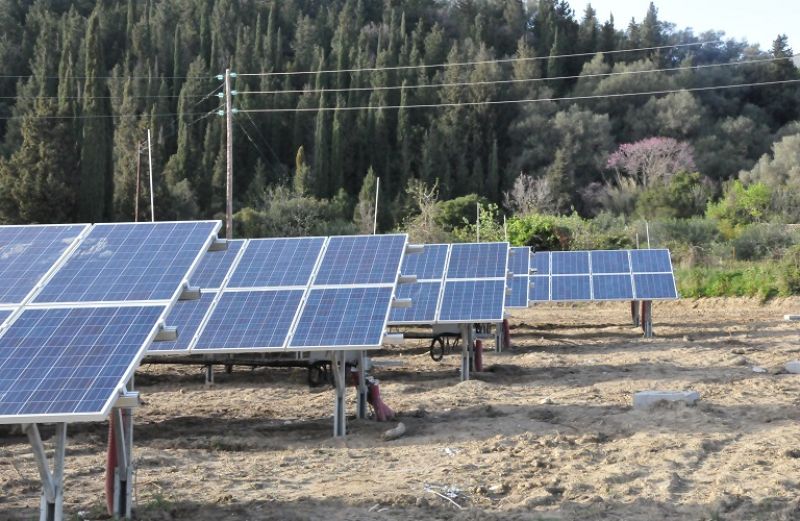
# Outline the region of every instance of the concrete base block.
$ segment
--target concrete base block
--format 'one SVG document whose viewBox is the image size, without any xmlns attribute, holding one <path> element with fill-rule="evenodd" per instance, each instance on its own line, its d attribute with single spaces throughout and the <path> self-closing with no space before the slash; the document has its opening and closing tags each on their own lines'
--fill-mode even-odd
<svg viewBox="0 0 800 521">
<path fill-rule="evenodd" d="M 695 405 L 701 395 L 695 391 L 644 391 L 635 393 L 633 403 L 635 409 L 647 409 L 662 401 L 673 402 L 683 402 L 689 405 Z"/>
<path fill-rule="evenodd" d="M 785 368 L 787 372 L 795 374 L 800 374 L 800 360 L 798 361 L 793 361 L 786 363 Z"/>
<path fill-rule="evenodd" d="M 785 315 L 784 318 L 785 321 L 800 321 L 800 315 Z"/>
</svg>

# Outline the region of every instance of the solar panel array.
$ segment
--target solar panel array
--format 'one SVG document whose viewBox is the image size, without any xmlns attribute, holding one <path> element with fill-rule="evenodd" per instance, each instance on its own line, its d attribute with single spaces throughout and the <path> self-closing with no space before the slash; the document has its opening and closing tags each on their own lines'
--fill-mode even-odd
<svg viewBox="0 0 800 521">
<path fill-rule="evenodd" d="M 443 244 L 425 245 L 423 252 L 407 256 L 403 266 L 403 274 L 417 276 L 417 283 L 403 285 L 398 288 L 398 298 L 411 298 L 412 304 L 410 308 L 393 309 L 390 320 L 392 325 L 407 325 L 449 323 L 492 322 L 502 320 L 505 300 L 509 255 L 508 243 L 479 243 L 475 244 Z"/>
<path fill-rule="evenodd" d="M 197 271 L 205 278 L 192 280 L 201 286 L 201 302 L 179 302 L 168 319 L 169 325 L 178 327 L 178 339 L 174 342 L 160 342 L 151 346 L 150 354 L 194 353 L 198 354 L 256 352 L 279 350 L 307 351 L 311 350 L 377 348 L 382 344 L 388 313 L 393 299 L 407 240 L 404 234 L 395 235 L 262 239 L 231 241 L 228 248 L 237 252 L 208 252 Z"/>
<path fill-rule="evenodd" d="M 0 423 L 53 422 L 103 419 L 160 328 L 168 311 L 183 290 L 184 284 L 220 227 L 219 221 L 200 222 L 75 225 L 42 229 L 36 226 L 16 228 L 0 227 L 0 269 L 13 274 L 28 293 L 15 310 L 7 309 L 0 313 L 6 320 L 0 339 Z M 4 293 L 11 299 L 19 299 L 23 291 Z M 29 264 L 27 271 L 13 267 Z"/>
<path fill-rule="evenodd" d="M 678 297 L 669 250 L 662 249 L 649 250 L 625 250 L 558 252 L 535 252 L 531 267 L 537 271 L 531 278 L 533 283 L 531 301 L 543 302 L 649 300 L 672 300 Z"/>
<path fill-rule="evenodd" d="M 530 247 L 511 247 L 509 250 L 509 270 L 513 275 L 510 283 L 511 293 L 506 296 L 505 305 L 509 308 L 527 308 L 529 304 L 530 278 L 530 267 L 531 251 Z"/>
</svg>

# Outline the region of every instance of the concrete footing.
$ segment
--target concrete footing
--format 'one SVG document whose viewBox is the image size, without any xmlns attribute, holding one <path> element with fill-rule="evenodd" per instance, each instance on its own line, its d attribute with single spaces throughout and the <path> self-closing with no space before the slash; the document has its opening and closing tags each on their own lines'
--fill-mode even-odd
<svg viewBox="0 0 800 521">
<path fill-rule="evenodd" d="M 673 402 L 682 402 L 688 405 L 695 405 L 701 395 L 695 391 L 643 391 L 635 393 L 633 403 L 634 409 L 647 409 L 662 401 Z"/>
</svg>

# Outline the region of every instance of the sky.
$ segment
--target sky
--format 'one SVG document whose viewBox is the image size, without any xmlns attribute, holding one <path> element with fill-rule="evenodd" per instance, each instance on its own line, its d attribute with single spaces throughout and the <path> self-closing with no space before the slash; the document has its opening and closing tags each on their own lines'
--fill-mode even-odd
<svg viewBox="0 0 800 521">
<path fill-rule="evenodd" d="M 800 5 L 794 0 L 655 0 L 655 5 L 658 10 L 659 20 L 675 23 L 677 29 L 692 28 L 696 36 L 707 30 L 723 30 L 728 38 L 745 39 L 751 43 L 758 43 L 763 50 L 768 50 L 778 34 L 786 34 L 789 38 L 789 44 L 796 53 L 800 51 Z M 640 23 L 646 14 L 650 0 L 592 0 L 590 3 L 597 12 L 598 18 L 604 23 L 613 12 L 617 29 L 625 29 L 632 16 Z M 576 0 L 569 3 L 576 12 L 576 16 L 580 19 L 588 2 L 584 0 Z"/>
</svg>

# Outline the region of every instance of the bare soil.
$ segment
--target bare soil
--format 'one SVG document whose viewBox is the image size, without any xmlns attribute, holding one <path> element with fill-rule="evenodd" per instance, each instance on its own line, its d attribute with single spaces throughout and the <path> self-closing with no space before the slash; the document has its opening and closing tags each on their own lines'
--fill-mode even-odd
<svg viewBox="0 0 800 521">
<path fill-rule="evenodd" d="M 135 446 L 137 519 L 150 520 L 515 520 L 800 519 L 800 375 L 785 374 L 783 364 L 800 358 L 800 325 L 782 322 L 783 314 L 800 312 L 800 299 L 781 299 L 764 304 L 748 299 L 707 299 L 654 305 L 656 339 L 645 340 L 631 324 L 628 304 L 611 304 L 538 307 L 515 313 L 512 320 L 513 347 L 503 353 L 486 352 L 485 371 L 460 384 L 456 353 L 437 363 L 428 356 L 426 340 L 379 352 L 375 357 L 404 361 L 404 366 L 374 371 L 385 399 L 409 430 L 400 440 L 382 441 L 382 433 L 396 424 L 350 420 L 347 440 L 331 438 L 333 394 L 330 388 L 308 389 L 304 369 L 235 369 L 232 374 L 218 373 L 215 386 L 206 389 L 200 367 L 143 365 L 135 380 L 147 403 L 136 412 Z M 65 507 L 68 519 L 104 519 L 105 424 L 75 424 L 68 429 Z M 39 479 L 27 440 L 17 433 L 0 436 L 0 521 L 38 519 Z M 633 392 L 646 389 L 700 391 L 698 406 L 658 406 L 649 412 L 631 409 Z"/>
</svg>

